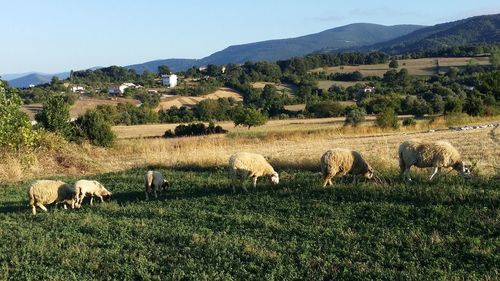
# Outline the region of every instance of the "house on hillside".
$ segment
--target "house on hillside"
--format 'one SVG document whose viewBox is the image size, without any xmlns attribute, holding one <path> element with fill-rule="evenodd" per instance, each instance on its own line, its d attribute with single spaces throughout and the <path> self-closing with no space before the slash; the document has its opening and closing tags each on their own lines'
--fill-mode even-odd
<svg viewBox="0 0 500 281">
<path fill-rule="evenodd" d="M 75 85 L 76 86 L 73 86 L 70 88 L 71 92 L 76 93 L 83 93 L 85 90 L 83 86 L 79 86 Z"/>
<path fill-rule="evenodd" d="M 362 89 L 363 93 L 375 93 L 375 87 L 367 86 Z"/>
<path fill-rule="evenodd" d="M 175 87 L 177 84 L 177 75 L 173 74 L 166 74 L 161 76 L 162 80 L 162 85 L 166 86 L 172 88 L 170 87 Z"/>
<path fill-rule="evenodd" d="M 108 93 L 111 97 L 115 97 L 115 99 L 118 95 L 122 95 L 128 87 L 129 88 L 137 88 L 139 87 L 132 83 L 123 83 L 119 85 L 117 84 L 110 85 L 108 88 Z"/>
</svg>

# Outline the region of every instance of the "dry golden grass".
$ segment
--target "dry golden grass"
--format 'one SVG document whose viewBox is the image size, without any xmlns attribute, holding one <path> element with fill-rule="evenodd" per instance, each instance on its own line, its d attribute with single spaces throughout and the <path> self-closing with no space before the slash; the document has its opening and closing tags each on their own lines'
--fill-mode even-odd
<svg viewBox="0 0 500 281">
<path fill-rule="evenodd" d="M 164 100 L 162 100 L 156 109 L 156 111 L 163 109 L 168 109 L 173 106 L 179 107 L 184 106 L 192 106 L 198 103 L 203 100 L 208 99 L 212 99 L 227 98 L 231 97 L 238 101 L 242 101 L 243 99 L 242 95 L 238 92 L 229 88 L 223 87 L 213 93 L 206 95 L 198 97 L 178 96 L 169 97 Z"/>
<path fill-rule="evenodd" d="M 448 68 L 452 66 L 459 67 L 464 67 L 470 62 L 481 65 L 489 65 L 489 57 L 476 57 L 444 58 L 440 57 L 438 58 L 430 58 L 414 59 L 398 60 L 399 65 L 399 69 L 406 68 L 411 75 L 431 75 L 436 73 L 436 67 L 439 63 L 439 68 L 440 72 L 447 71 Z M 382 77 L 384 73 L 389 70 L 388 63 L 384 64 L 365 65 L 353 66 L 347 66 L 325 67 L 311 70 L 311 72 L 326 72 L 327 74 L 334 73 L 345 73 L 357 71 L 361 72 L 365 76 L 377 76 Z"/>
<path fill-rule="evenodd" d="M 357 82 L 347 81 L 340 81 L 324 80 L 320 80 L 322 81 L 318 81 L 318 88 L 323 90 L 326 91 L 332 86 L 335 85 L 340 86 L 346 88 L 352 86 L 353 86 L 358 83 L 364 84 L 367 82 L 361 81 Z"/>
</svg>

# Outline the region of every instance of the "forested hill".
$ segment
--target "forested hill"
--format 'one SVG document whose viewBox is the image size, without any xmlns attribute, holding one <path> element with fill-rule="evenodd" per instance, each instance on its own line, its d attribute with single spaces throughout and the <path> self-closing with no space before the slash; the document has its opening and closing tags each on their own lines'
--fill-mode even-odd
<svg viewBox="0 0 500 281">
<path fill-rule="evenodd" d="M 433 50 L 443 48 L 480 43 L 500 43 L 500 14 L 490 15 L 478 16 L 452 22 L 434 25 L 434 26 L 422 28 L 397 38 L 360 49 L 365 51 L 372 50 L 377 50 L 392 54 L 398 54 L 409 53 L 421 50 Z"/>
<path fill-rule="evenodd" d="M 146 69 L 155 73 L 159 65 L 166 64 L 174 71 L 182 71 L 194 65 L 206 65 L 211 64 L 220 65 L 230 63 L 243 63 L 247 61 L 274 61 L 288 59 L 295 56 L 302 56 L 323 49 L 336 50 L 363 46 L 392 39 L 422 28 L 424 26 L 414 25 L 403 25 L 387 26 L 375 24 L 363 23 L 357 23 L 330 29 L 317 33 L 294 38 L 265 41 L 232 46 L 206 57 L 198 60 L 180 59 L 173 59 L 159 60 L 127 66 L 127 67 L 135 70 L 139 73 Z"/>
</svg>

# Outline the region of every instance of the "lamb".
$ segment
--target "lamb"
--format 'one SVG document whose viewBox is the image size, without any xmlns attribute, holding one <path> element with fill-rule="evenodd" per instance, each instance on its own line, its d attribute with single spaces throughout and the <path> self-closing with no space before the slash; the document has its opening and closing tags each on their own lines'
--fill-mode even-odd
<svg viewBox="0 0 500 281">
<path fill-rule="evenodd" d="M 440 169 L 451 167 L 458 172 L 465 178 L 469 178 L 471 175 L 470 168 L 466 166 L 462 160 L 460 153 L 447 141 L 426 142 L 418 140 L 409 140 L 402 143 L 399 147 L 399 159 L 400 173 L 403 178 L 411 181 L 409 173 L 411 166 L 415 166 L 419 168 L 424 168 L 433 167 L 434 170 L 429 179 L 430 182 L 436 174 L 442 170 Z"/>
<path fill-rule="evenodd" d="M 233 192 L 235 192 L 235 182 L 238 177 L 240 179 L 241 185 L 245 192 L 247 192 L 247 188 L 243 185 L 243 181 L 247 178 L 252 178 L 254 190 L 256 187 L 258 177 L 264 176 L 269 177 L 273 184 L 279 184 L 279 176 L 278 174 L 262 155 L 253 153 L 244 152 L 240 152 L 232 155 L 229 159 L 229 172 L 232 177 L 232 182 Z"/>
<path fill-rule="evenodd" d="M 160 172 L 154 171 L 149 171 L 144 175 L 145 191 L 146 200 L 150 199 L 149 198 L 148 194 L 152 192 L 153 193 L 155 198 L 157 198 L 157 191 L 160 187 L 164 190 L 162 191 L 167 191 L 169 187 L 169 183 L 168 182 L 163 176 Z"/>
<path fill-rule="evenodd" d="M 56 205 L 59 203 L 69 204 L 73 210 L 75 207 L 79 208 L 80 206 L 77 201 L 77 195 L 75 189 L 71 186 L 61 181 L 49 180 L 36 180 L 30 187 L 28 192 L 30 203 L 29 201 L 29 205 L 32 209 L 32 213 L 35 215 L 37 206 L 43 210 L 43 211 L 47 212 L 47 208 L 43 204 L 51 204 L 55 203 Z M 64 205 L 64 206 L 66 210 L 66 205 Z"/>
<path fill-rule="evenodd" d="M 348 149 L 338 148 L 336 149 L 330 149 L 323 154 L 321 158 L 321 168 L 323 176 L 323 188 L 327 185 L 332 185 L 332 178 L 338 175 L 343 176 L 347 174 L 358 175 L 362 175 L 370 180 L 373 176 L 373 169 L 362 156 L 359 152 Z"/>
<path fill-rule="evenodd" d="M 91 197 L 90 201 L 90 205 L 93 205 L 93 197 L 94 195 L 100 198 L 103 203 L 105 198 L 107 202 L 110 200 L 112 193 L 107 190 L 102 184 L 97 181 L 84 180 L 80 180 L 75 183 L 75 188 L 77 195 L 78 202 L 81 206 L 83 200 L 86 195 Z"/>
</svg>

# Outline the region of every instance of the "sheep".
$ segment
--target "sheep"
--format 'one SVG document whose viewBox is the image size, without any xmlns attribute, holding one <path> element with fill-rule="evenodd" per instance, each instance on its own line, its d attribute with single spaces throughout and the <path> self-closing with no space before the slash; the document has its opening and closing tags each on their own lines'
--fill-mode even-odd
<svg viewBox="0 0 500 281">
<path fill-rule="evenodd" d="M 258 177 L 265 176 L 269 177 L 273 184 L 279 184 L 279 176 L 278 174 L 262 155 L 253 153 L 244 152 L 240 152 L 232 155 L 229 159 L 229 172 L 232 178 L 232 182 L 233 192 L 235 192 L 235 183 L 237 178 L 240 178 L 241 185 L 245 192 L 247 192 L 247 188 L 243 185 L 243 181 L 247 178 L 252 178 L 254 190 L 256 187 Z"/>
<path fill-rule="evenodd" d="M 50 204 L 55 203 L 56 205 L 59 203 L 69 204 L 72 209 L 81 207 L 80 206 L 77 201 L 77 195 L 75 189 L 71 186 L 61 181 L 49 180 L 36 180 L 30 187 L 28 192 L 30 203 L 29 201 L 29 205 L 32 209 L 33 215 L 36 215 L 36 208 L 37 206 L 43 210 L 43 211 L 47 212 L 47 208 L 43 204 Z M 64 205 L 65 210 L 67 205 Z"/>
<path fill-rule="evenodd" d="M 91 197 L 90 201 L 90 205 L 93 205 L 93 197 L 94 195 L 100 198 L 103 203 L 105 198 L 107 202 L 110 200 L 112 193 L 107 190 L 102 184 L 97 181 L 84 180 L 80 180 L 75 183 L 75 188 L 77 195 L 78 202 L 81 206 L 83 200 L 86 195 Z"/>
<path fill-rule="evenodd" d="M 160 172 L 154 171 L 149 171 L 144 175 L 145 191 L 146 200 L 150 199 L 149 198 L 148 194 L 152 192 L 153 193 L 155 198 L 157 198 L 157 191 L 160 187 L 164 190 L 162 191 L 167 191 L 169 187 L 169 183 L 163 176 Z"/>
<path fill-rule="evenodd" d="M 332 185 L 332 178 L 339 174 L 343 176 L 347 174 L 358 175 L 362 175 L 370 180 L 373 176 L 373 169 L 362 156 L 359 152 L 348 149 L 337 148 L 328 150 L 321 156 L 321 168 L 323 176 L 323 188 L 327 185 Z"/>
<path fill-rule="evenodd" d="M 434 168 L 433 172 L 429 178 L 430 182 L 436 174 L 442 170 L 440 169 L 451 167 L 458 172 L 465 178 L 471 177 L 470 168 L 466 166 L 462 160 L 460 153 L 447 141 L 426 142 L 418 140 L 409 140 L 400 144 L 399 149 L 399 159 L 400 173 L 403 178 L 412 181 L 409 173 L 411 166 L 415 166 L 419 168 Z"/>
</svg>

